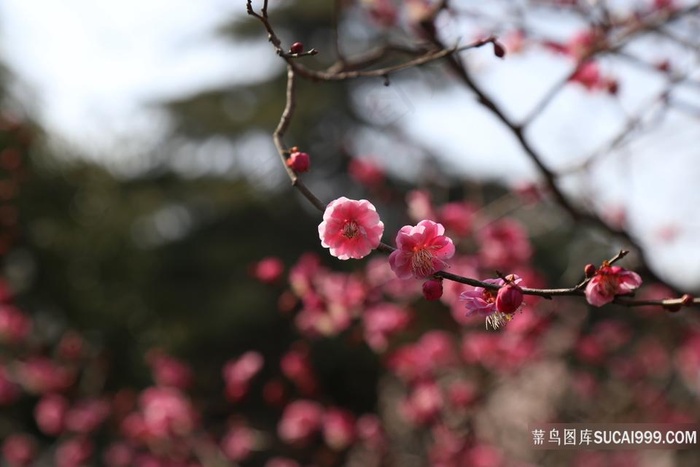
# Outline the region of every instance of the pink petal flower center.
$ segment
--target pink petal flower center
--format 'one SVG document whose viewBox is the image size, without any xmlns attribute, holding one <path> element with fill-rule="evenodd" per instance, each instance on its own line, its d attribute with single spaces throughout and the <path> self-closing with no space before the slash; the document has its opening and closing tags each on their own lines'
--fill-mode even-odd
<svg viewBox="0 0 700 467">
<path fill-rule="evenodd" d="M 411 267 L 413 271 L 415 271 L 418 276 L 425 277 L 430 276 L 434 271 L 434 264 L 433 262 L 434 256 L 429 248 L 419 247 L 414 247 L 414 253 L 411 258 Z"/>
<path fill-rule="evenodd" d="M 602 273 L 600 279 L 601 277 L 600 283 L 602 286 L 605 295 L 612 296 L 616 294 L 618 286 L 618 279 L 616 276 L 605 273 Z"/>
<path fill-rule="evenodd" d="M 343 227 L 342 233 L 346 238 L 351 239 L 355 237 L 360 231 L 358 224 L 353 220 L 349 220 L 351 221 L 346 221 Z"/>
</svg>

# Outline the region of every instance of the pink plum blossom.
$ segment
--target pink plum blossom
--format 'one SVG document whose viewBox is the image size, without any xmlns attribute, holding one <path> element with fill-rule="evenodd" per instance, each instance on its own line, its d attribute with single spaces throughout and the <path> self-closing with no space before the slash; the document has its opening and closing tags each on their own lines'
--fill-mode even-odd
<svg viewBox="0 0 700 467">
<path fill-rule="evenodd" d="M 148 433 L 155 438 L 165 439 L 176 435 L 180 436 L 189 434 L 195 427 L 195 412 L 188 398 L 177 389 L 166 387 L 149 387 L 140 394 L 140 403 L 143 423 Z"/>
<path fill-rule="evenodd" d="M 407 194 L 406 199 L 408 207 L 408 214 L 411 219 L 416 222 L 426 219 L 433 220 L 437 220 L 437 216 L 433 206 L 430 193 L 424 190 L 413 190 Z"/>
<path fill-rule="evenodd" d="M 457 359 L 452 338 L 448 332 L 435 330 L 424 334 L 416 343 L 403 346 L 396 350 L 389 358 L 387 363 L 392 372 L 405 381 L 411 382 L 429 377 L 441 369 L 451 366 Z"/>
<path fill-rule="evenodd" d="M 445 229 L 441 224 L 428 220 L 423 220 L 415 226 L 405 226 L 401 228 L 396 238 L 397 250 L 391 253 L 389 260 L 391 268 L 400 279 L 425 278 L 446 267 L 446 260 L 452 257 L 456 251 L 451 239 L 444 235 Z"/>
<path fill-rule="evenodd" d="M 391 0 L 365 0 L 363 3 L 364 8 L 366 8 L 372 20 L 376 22 L 379 26 L 387 28 L 393 26 L 397 22 L 399 15 L 397 8 Z"/>
<path fill-rule="evenodd" d="M 24 340 L 31 330 L 32 324 L 30 318 L 18 309 L 13 306 L 0 304 L 0 342 L 16 344 Z"/>
<path fill-rule="evenodd" d="M 428 380 L 417 383 L 408 398 L 404 400 L 400 407 L 403 414 L 410 422 L 419 425 L 425 425 L 431 423 L 439 413 L 443 405 L 443 399 L 441 391 L 437 384 L 433 381 Z"/>
<path fill-rule="evenodd" d="M 453 407 L 462 408 L 469 406 L 477 399 L 478 395 L 477 387 L 472 383 L 467 381 L 457 380 L 449 385 L 447 389 L 447 397 Z"/>
<path fill-rule="evenodd" d="M 77 433 L 88 435 L 97 429 L 105 421 L 108 416 L 110 411 L 109 404 L 106 400 L 96 399 L 85 399 L 77 402 L 65 415 L 65 425 L 67 430 Z"/>
<path fill-rule="evenodd" d="M 82 437 L 76 437 L 60 442 L 55 451 L 54 459 L 56 467 L 72 467 L 86 465 L 93 454 L 94 448 L 92 441 L 88 438 Z"/>
<path fill-rule="evenodd" d="M 252 266 L 252 271 L 251 271 L 254 278 L 263 283 L 268 284 L 275 284 L 280 278 L 284 271 L 284 264 L 280 258 L 271 256 L 262 259 Z"/>
<path fill-rule="evenodd" d="M 384 229 L 384 224 L 380 219 L 375 207 L 368 200 L 352 200 L 345 197 L 341 197 L 328 204 L 323 216 L 323 221 L 318 228 L 322 246 L 330 249 L 330 254 L 342 260 L 363 258 L 379 245 Z"/>
<path fill-rule="evenodd" d="M 54 394 L 50 394 L 43 397 L 36 405 L 34 409 L 34 416 L 38 427 L 44 433 L 53 436 L 60 434 L 65 428 L 66 415 L 69 408 L 69 404 L 66 398 L 60 395 Z"/>
<path fill-rule="evenodd" d="M 409 323 L 411 318 L 408 312 L 404 309 L 396 305 L 389 303 L 382 303 L 370 308 L 363 314 L 364 332 L 365 340 L 372 349 L 378 352 L 386 351 L 389 341 L 389 337 L 396 333 L 405 329 Z"/>
<path fill-rule="evenodd" d="M 335 450 L 343 450 L 352 444 L 355 439 L 355 418 L 353 414 L 346 410 L 338 408 L 328 408 L 323 417 L 322 426 L 322 431 L 324 439 L 327 445 Z"/>
<path fill-rule="evenodd" d="M 280 367 L 283 374 L 296 385 L 301 394 L 308 396 L 314 395 L 317 390 L 318 384 L 311 362 L 309 351 L 307 347 L 302 345 L 295 346 L 280 359 Z"/>
<path fill-rule="evenodd" d="M 37 453 L 36 441 L 30 435 L 24 434 L 11 434 L 3 441 L 1 449 L 2 454 L 9 466 L 29 466 Z"/>
<path fill-rule="evenodd" d="M 369 413 L 361 416 L 357 419 L 356 428 L 357 437 L 369 446 L 375 449 L 380 448 L 386 441 L 384 432 L 381 421 L 376 414 Z"/>
<path fill-rule="evenodd" d="M 264 358 L 259 352 L 253 351 L 248 351 L 236 359 L 229 360 L 223 367 L 222 374 L 226 387 L 226 394 L 229 399 L 234 402 L 239 400 L 247 394 L 250 381 L 262 368 L 264 363 Z"/>
<path fill-rule="evenodd" d="M 239 462 L 248 458 L 256 446 L 256 440 L 255 433 L 245 424 L 240 423 L 231 427 L 224 436 L 221 441 L 221 447 L 222 451 L 228 459 L 234 462 Z"/>
<path fill-rule="evenodd" d="M 299 467 L 300 464 L 293 460 L 288 458 L 279 457 L 275 457 L 270 459 L 266 462 L 265 467 Z"/>
<path fill-rule="evenodd" d="M 308 400 L 298 400 L 291 403 L 285 408 L 278 426 L 278 433 L 281 439 L 287 443 L 302 443 L 307 441 L 320 429 L 323 416 L 323 409 L 318 403 Z"/>
<path fill-rule="evenodd" d="M 511 314 L 518 308 L 512 309 L 518 298 L 509 296 L 498 299 L 500 291 L 493 290 L 482 287 L 476 287 L 472 290 L 463 292 L 460 296 L 460 300 L 464 301 L 467 309 L 467 316 L 486 316 L 486 327 L 490 325 L 495 329 L 504 324 L 512 318 Z M 508 285 L 504 279 L 487 279 L 482 282 L 499 286 L 502 290 L 506 286 L 516 287 L 523 280 L 518 276 L 513 274 L 508 277 Z M 508 291 L 509 294 L 514 293 L 517 295 L 517 291 Z M 498 305 L 502 305 L 503 309 L 499 309 Z M 522 299 L 522 292 L 520 292 L 520 298 Z"/>
<path fill-rule="evenodd" d="M 18 399 L 21 395 L 20 387 L 11 380 L 8 370 L 0 364 L 0 406 L 11 404 Z"/>
<path fill-rule="evenodd" d="M 384 171 L 381 167 L 371 160 L 367 158 L 352 158 L 348 166 L 348 172 L 350 176 L 358 182 L 368 187 L 374 187 L 380 185 L 384 180 L 385 176 Z"/>
<path fill-rule="evenodd" d="M 513 219 L 506 218 L 491 223 L 480 230 L 477 239 L 479 243 L 479 253 L 484 266 L 496 269 L 514 269 L 531 258 L 532 248 L 525 229 L 522 224 Z"/>
<path fill-rule="evenodd" d="M 153 379 L 158 386 L 171 386 L 180 389 L 187 389 L 191 384 L 193 377 L 192 369 L 185 363 L 165 353 L 158 349 L 154 349 L 147 354 L 147 362 L 151 369 Z"/>
<path fill-rule="evenodd" d="M 585 295 L 589 304 L 599 307 L 608 303 L 612 302 L 617 295 L 625 295 L 631 293 L 642 284 L 642 279 L 637 273 L 627 270 L 619 266 L 615 266 L 603 265 L 597 272 L 587 285 L 585 291 Z"/>
<path fill-rule="evenodd" d="M 460 296 L 460 300 L 464 301 L 467 309 L 467 316 L 475 314 L 482 315 L 488 315 L 497 311 L 495 302 L 496 296 L 496 291 L 482 287 L 475 287 L 474 289 L 463 292 Z M 482 282 L 501 286 L 505 282 L 501 279 L 487 279 Z"/>
<path fill-rule="evenodd" d="M 452 202 L 443 205 L 439 210 L 438 215 L 439 221 L 445 226 L 447 230 L 452 232 L 460 237 L 468 235 L 471 231 L 473 220 L 476 210 L 471 204 L 463 202 Z"/>
<path fill-rule="evenodd" d="M 104 464 L 108 467 L 128 467 L 133 465 L 134 450 L 127 442 L 118 441 L 109 445 L 103 453 L 103 458 Z"/>
<path fill-rule="evenodd" d="M 75 379 L 75 373 L 70 369 L 60 365 L 47 357 L 37 356 L 28 359 L 18 365 L 17 370 L 18 381 L 22 385 L 24 389 L 31 393 L 40 394 L 63 391 L 72 385 Z"/>
</svg>

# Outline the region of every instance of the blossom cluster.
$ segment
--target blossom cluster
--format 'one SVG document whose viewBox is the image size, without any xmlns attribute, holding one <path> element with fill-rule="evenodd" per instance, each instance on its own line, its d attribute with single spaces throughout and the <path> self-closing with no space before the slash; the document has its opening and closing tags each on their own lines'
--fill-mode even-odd
<svg viewBox="0 0 700 467">
<path fill-rule="evenodd" d="M 388 260 L 391 269 L 399 279 L 428 279 L 423 285 L 423 295 L 430 300 L 438 300 L 444 292 L 442 278 L 435 275 L 450 267 L 447 261 L 455 255 L 457 249 L 452 239 L 445 235 L 446 230 L 442 223 L 423 218 L 415 226 L 407 225 L 400 228 L 395 239 L 396 248 L 390 254 Z M 374 205 L 366 200 L 353 200 L 341 197 L 328 204 L 318 230 L 322 246 L 330 249 L 331 255 L 343 260 L 351 258 L 362 259 L 379 246 L 385 228 Z M 485 279 L 484 285 L 463 292 L 458 296 L 465 303 L 467 317 L 475 315 L 485 317 L 487 327 L 497 328 L 511 320 L 514 313 L 520 309 L 524 299 L 521 277 L 515 273 L 503 278 Z M 524 231 L 515 220 L 505 219 L 485 226 L 478 234 L 480 246 L 480 261 L 485 267 L 514 266 L 526 263 L 532 254 L 531 246 Z M 586 299 L 591 305 L 600 306 L 612 302 L 616 296 L 630 294 L 642 284 L 639 274 L 606 263 L 591 275 L 585 290 Z M 442 207 L 442 217 L 462 235 L 468 234 L 473 213 L 462 205 L 453 204 Z M 424 215 L 437 217 L 428 195 L 417 190 L 409 196 L 410 209 L 416 218 Z M 343 329 L 348 323 L 348 314 L 343 314 Z"/>
</svg>

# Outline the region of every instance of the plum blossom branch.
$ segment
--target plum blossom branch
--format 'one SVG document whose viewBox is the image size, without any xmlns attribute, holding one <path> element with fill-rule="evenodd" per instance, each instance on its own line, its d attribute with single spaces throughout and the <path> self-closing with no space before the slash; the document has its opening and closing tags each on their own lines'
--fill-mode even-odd
<svg viewBox="0 0 700 467">
<path fill-rule="evenodd" d="M 297 58 L 316 53 L 315 49 L 302 53 L 287 53 L 281 47 L 281 41 L 275 33 L 267 16 L 267 1 L 265 1 L 260 14 L 254 12 L 251 0 L 247 2 L 247 13 L 261 21 L 268 33 L 268 38 L 278 53 L 287 63 L 286 103 L 278 124 L 273 133 L 274 144 L 293 186 L 315 207 L 324 214 L 324 226 L 329 209 L 338 200 L 326 205 L 305 185 L 293 168 L 286 162 L 290 152 L 284 143 L 283 139 L 293 117 L 296 104 L 296 75 L 312 80 L 329 81 L 339 81 L 362 77 L 386 77 L 391 73 L 418 66 L 433 61 L 445 58 L 468 88 L 474 92 L 479 102 L 486 107 L 515 135 L 521 146 L 540 170 L 558 203 L 576 220 L 590 222 L 626 239 L 642 253 L 640 248 L 626 232 L 609 226 L 593 214 L 579 211 L 558 188 L 556 181 L 558 175 L 547 167 L 524 136 L 524 127 L 511 121 L 505 114 L 476 84 L 463 66 L 453 55 L 458 52 L 492 43 L 497 52 L 499 46 L 494 35 L 465 46 L 444 47 L 432 30 L 431 38 L 437 49 L 428 51 L 416 58 L 393 66 L 371 70 L 354 70 L 358 65 L 368 65 L 381 58 L 380 52 L 390 50 L 388 46 L 366 55 L 357 62 L 351 62 L 341 57 L 340 62 L 325 71 L 315 71 L 298 64 Z M 399 260 L 399 250 L 379 241 L 378 237 L 370 241 L 371 249 L 365 245 L 343 256 L 361 258 L 373 248 L 391 254 L 392 261 L 403 261 L 407 271 L 416 271 L 414 262 L 418 260 L 421 272 L 417 277 L 444 279 L 493 291 L 498 290 L 510 284 L 509 280 L 483 281 L 450 273 L 435 266 L 445 264 L 441 257 L 409 255 Z M 700 299 L 686 294 L 682 297 L 659 300 L 637 300 L 628 296 L 614 295 L 606 301 L 626 306 L 659 305 L 670 310 L 684 306 L 700 304 Z M 523 287 L 517 286 L 519 293 L 551 299 L 556 296 L 588 296 L 587 289 L 596 275 L 592 274 L 573 287 L 545 289 Z M 359 227 L 352 221 L 349 225 L 347 221 L 332 235 L 344 235 L 354 238 Z M 626 256 L 629 251 L 621 250 L 618 254 L 603 263 L 597 274 Z M 440 237 L 445 230 L 439 230 L 435 235 L 450 242 L 440 248 L 452 247 L 444 257 L 448 258 L 455 252 L 448 237 Z M 547 96 L 543 105 L 530 115 L 526 122 L 540 111 L 551 97 Z M 403 235 L 418 235 L 410 228 Z M 372 235 L 381 235 L 381 230 Z M 375 223 L 383 224 L 377 218 Z M 443 227 L 438 224 L 433 229 Z M 372 204 L 364 201 L 373 209 Z M 322 229 L 327 232 L 329 227 Z"/>
</svg>

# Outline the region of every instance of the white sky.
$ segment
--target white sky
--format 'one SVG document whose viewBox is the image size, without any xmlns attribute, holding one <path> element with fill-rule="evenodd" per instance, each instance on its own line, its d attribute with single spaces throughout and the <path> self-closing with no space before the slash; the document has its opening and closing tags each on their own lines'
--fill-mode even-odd
<svg viewBox="0 0 700 467">
<path fill-rule="evenodd" d="M 143 107 L 149 102 L 236 80 L 251 82 L 270 70 L 264 64 L 262 46 L 233 47 L 228 41 L 212 37 L 212 30 L 236 13 L 244 14 L 243 2 L 228 0 L 19 0 L 0 0 L 0 22 L 1 52 L 24 82 L 35 92 L 36 105 L 45 124 L 69 140 L 100 147 L 109 145 L 111 138 L 136 134 L 142 137 L 163 126 L 162 116 Z M 241 70 L 240 63 L 254 61 L 262 66 Z"/>
<path fill-rule="evenodd" d="M 44 124 L 67 140 L 87 148 L 106 148 L 123 137 L 155 141 L 167 123 L 165 116 L 153 110 L 148 103 L 223 83 L 253 81 L 268 73 L 278 60 L 266 43 L 234 45 L 211 36 L 211 31 L 235 14 L 245 14 L 243 0 L 0 0 L 0 52 L 32 92 L 29 104 L 38 111 Z M 700 179 L 700 127 L 698 120 L 673 113 L 664 125 L 598 167 L 593 188 L 601 205 L 626 207 L 632 225 L 643 235 L 661 271 L 685 287 L 699 287 L 700 275 L 700 206 L 696 181 Z M 418 137 L 457 168 L 472 175 L 499 176 L 513 182 L 533 176 L 534 171 L 510 136 L 462 90 L 446 92 L 419 86 L 384 88 L 379 84 L 360 97 L 358 107 L 377 113 L 377 100 L 389 100 L 391 111 L 377 117 L 395 119 L 403 129 Z M 579 160 L 614 134 L 622 112 L 633 112 L 660 88 L 659 79 L 617 63 L 607 63 L 607 70 L 616 72 L 622 80 L 619 105 L 605 95 L 592 95 L 572 85 L 559 96 L 530 130 L 529 135 L 552 166 L 563 166 Z M 486 49 L 469 53 L 481 84 L 514 116 L 524 116 L 548 88 L 569 71 L 569 63 L 534 50 L 499 61 Z M 674 242 L 661 243 L 654 235 L 665 226 L 679 226 L 681 232 Z M 663 51 L 657 43 L 648 50 Z M 691 96 L 698 106 L 698 92 Z"/>
</svg>

